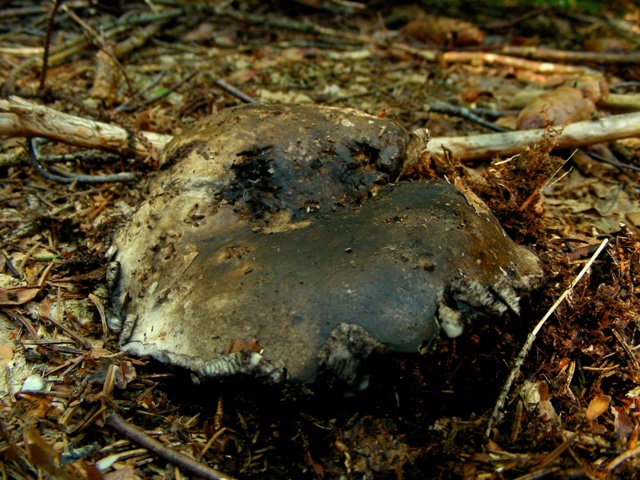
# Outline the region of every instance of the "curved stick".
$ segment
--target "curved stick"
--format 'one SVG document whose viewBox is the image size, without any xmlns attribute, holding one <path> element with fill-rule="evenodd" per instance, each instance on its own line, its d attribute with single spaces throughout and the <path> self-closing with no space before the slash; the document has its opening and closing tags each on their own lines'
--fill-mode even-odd
<svg viewBox="0 0 640 480">
<path fill-rule="evenodd" d="M 205 465 L 194 459 L 180 452 L 174 450 L 163 445 L 140 430 L 127 422 L 119 415 L 115 413 L 111 413 L 106 418 L 105 423 L 145 448 L 153 452 L 174 464 L 198 476 L 208 480 L 234 480 L 233 478 Z"/>
</svg>

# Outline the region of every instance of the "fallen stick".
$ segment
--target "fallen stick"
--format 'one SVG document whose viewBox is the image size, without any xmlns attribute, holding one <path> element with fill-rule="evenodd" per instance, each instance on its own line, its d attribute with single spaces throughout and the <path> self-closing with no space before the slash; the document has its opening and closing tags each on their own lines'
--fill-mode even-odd
<svg viewBox="0 0 640 480">
<path fill-rule="evenodd" d="M 120 127 L 63 113 L 47 107 L 33 103 L 19 97 L 12 96 L 7 100 L 0 100 L 0 135 L 14 137 L 42 137 L 81 147 L 105 149 L 127 155 L 146 156 L 151 153 L 145 145 L 132 133 Z M 171 140 L 173 136 L 147 132 L 139 132 L 154 148 L 161 149 Z"/>
<path fill-rule="evenodd" d="M 506 46 L 499 50 L 501 54 L 508 55 L 514 55 L 538 60 L 542 60 L 558 62 L 582 62 L 606 64 L 637 64 L 640 60 L 640 56 L 639 52 L 619 53 L 583 51 L 570 51 L 547 48 L 520 46 Z"/>
<path fill-rule="evenodd" d="M 572 293 L 574 288 L 589 270 L 593 263 L 608 244 L 608 239 L 605 238 L 587 263 L 582 269 L 569 286 L 556 301 L 537 324 L 528 336 L 516 359 L 507 379 L 500 393 L 491 416 L 488 421 L 485 436 L 489 438 L 493 426 L 495 422 L 499 417 L 513 383 L 521 368 L 524 361 L 530 350 L 537 335 L 547 321 L 563 301 Z"/>
<path fill-rule="evenodd" d="M 134 134 L 120 127 L 67 114 L 30 102 L 19 97 L 12 96 L 7 100 L 0 100 L 0 135 L 14 137 L 42 137 L 85 148 L 99 148 L 124 154 L 144 157 L 150 154 L 146 145 L 135 136 L 140 135 L 155 149 L 161 150 L 173 137 L 169 135 L 149 132 L 138 132 Z M 432 154 L 441 155 L 447 149 L 453 157 L 465 161 L 512 156 L 527 147 L 531 147 L 545 135 L 544 129 L 531 130 L 455 137 L 435 137 L 429 144 L 426 151 Z M 640 136 L 640 112 L 604 117 L 598 120 L 579 122 L 567 125 L 554 139 L 556 148 L 573 149 L 583 146 L 626 138 Z"/>
<path fill-rule="evenodd" d="M 500 65 L 523 69 L 545 74 L 583 74 L 593 71 L 588 68 L 562 64 L 536 61 L 517 57 L 487 52 L 453 51 L 442 53 L 439 59 L 441 63 L 465 63 L 495 65 Z"/>
<path fill-rule="evenodd" d="M 209 480 L 233 480 L 233 478 L 200 462 L 197 460 L 182 453 L 163 445 L 123 419 L 121 416 L 115 413 L 111 413 L 106 418 L 105 423 L 145 448 L 153 452 L 172 463 L 192 473 L 196 476 Z"/>
<path fill-rule="evenodd" d="M 511 156 L 520 152 L 527 147 L 533 147 L 545 134 L 545 129 L 536 129 L 498 133 L 474 135 L 460 137 L 437 137 L 432 139 L 426 150 L 432 154 L 442 154 L 444 149 L 450 151 L 452 157 L 465 161 Z M 635 112 L 626 114 L 608 116 L 597 120 L 578 122 L 567 125 L 561 132 L 557 133 L 554 139 L 556 148 L 563 149 L 573 149 L 584 146 L 632 137 L 640 136 L 640 113 Z"/>
</svg>

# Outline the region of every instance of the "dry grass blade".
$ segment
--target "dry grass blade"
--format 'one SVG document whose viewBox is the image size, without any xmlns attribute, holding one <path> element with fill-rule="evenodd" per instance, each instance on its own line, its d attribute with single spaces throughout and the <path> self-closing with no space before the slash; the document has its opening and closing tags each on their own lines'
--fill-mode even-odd
<svg viewBox="0 0 640 480">
<path fill-rule="evenodd" d="M 498 418 L 510 391 L 513 383 L 538 333 L 558 307 L 572 292 L 575 287 L 588 271 L 593 263 L 604 249 L 608 243 L 608 239 L 605 238 L 601 243 L 596 251 L 570 285 L 556 301 L 534 328 L 527 338 L 527 339 L 515 361 L 513 366 L 500 394 L 488 423 L 485 435 L 490 436 L 493 425 Z"/>
<path fill-rule="evenodd" d="M 640 455 L 640 447 L 636 447 L 626 451 L 616 457 L 607 464 L 606 469 L 610 472 L 614 470 L 624 462 L 639 455 Z"/>
</svg>

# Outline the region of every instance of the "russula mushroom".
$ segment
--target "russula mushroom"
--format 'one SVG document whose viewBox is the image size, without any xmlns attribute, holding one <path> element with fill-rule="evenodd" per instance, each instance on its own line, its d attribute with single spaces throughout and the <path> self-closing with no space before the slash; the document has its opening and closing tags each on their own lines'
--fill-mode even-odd
<svg viewBox="0 0 640 480">
<path fill-rule="evenodd" d="M 424 136 L 408 135 L 397 123 L 349 109 L 312 106 L 250 105 L 223 110 L 175 138 L 165 149 L 161 171 L 151 184 L 149 196 L 114 239 L 115 258 L 122 265 L 114 302 L 122 313 L 121 346 L 128 354 L 145 355 L 189 369 L 206 378 L 244 373 L 271 380 L 316 381 L 358 389 L 367 385 L 366 360 L 385 351 L 419 352 L 442 332 L 452 337 L 462 334 L 465 323 L 478 316 L 500 314 L 507 310 L 518 311 L 519 295 L 535 286 L 542 273 L 536 256 L 511 241 L 490 212 L 445 181 L 397 182 L 406 165 L 415 160 L 424 145 Z"/>
</svg>

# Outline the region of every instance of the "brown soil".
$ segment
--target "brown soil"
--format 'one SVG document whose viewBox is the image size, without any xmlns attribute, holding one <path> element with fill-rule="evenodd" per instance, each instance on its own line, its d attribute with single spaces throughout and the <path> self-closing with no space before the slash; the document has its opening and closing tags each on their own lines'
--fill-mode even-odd
<svg viewBox="0 0 640 480">
<path fill-rule="evenodd" d="M 113 233 L 145 195 L 146 182 L 157 172 L 157 156 L 141 159 L 119 157 L 51 143 L 41 145 L 45 165 L 90 175 L 135 171 L 142 177 L 134 183 L 63 184 L 42 178 L 27 160 L 23 138 L 4 138 L 0 144 L 0 346 L 2 401 L 0 412 L 0 473 L 3 478 L 100 478 L 96 463 L 114 454 L 121 455 L 103 478 L 180 478 L 193 476 L 177 463 L 143 449 L 112 427 L 109 415 L 116 412 L 166 446 L 184 452 L 234 478 L 633 478 L 639 469 L 640 327 L 639 157 L 637 138 L 576 153 L 552 150 L 552 131 L 544 140 L 516 157 L 469 165 L 443 155 L 426 158 L 408 174 L 414 178 L 445 177 L 475 191 L 495 213 L 510 236 L 541 256 L 546 274 L 545 284 L 522 302 L 521 316 L 509 313 L 486 324 L 475 324 L 456 340 L 443 338 L 428 355 L 387 355 L 363 395 L 337 397 L 296 386 L 266 388 L 242 382 L 194 384 L 189 373 L 119 353 L 117 338 L 107 329 L 106 254 Z M 473 109 L 489 123 L 515 128 L 517 111 L 510 110 L 511 99 L 524 88 L 548 89 L 580 77 L 580 73 L 557 68 L 538 73 L 522 62 L 488 63 L 482 52 L 526 46 L 577 53 L 599 49 L 599 60 L 538 58 L 560 67 L 570 65 L 602 72 L 613 93 L 635 93 L 640 87 L 638 65 L 614 59 L 638 51 L 640 11 L 629 2 L 611 2 L 594 12 L 465 2 L 425 2 L 395 7 L 387 3 L 302 0 L 295 2 L 183 2 L 172 7 L 160 2 L 70 2 L 59 9 L 46 35 L 51 5 L 27 0 L 1 3 L 0 72 L 4 95 L 15 94 L 75 115 L 115 123 L 131 130 L 177 134 L 207 115 L 242 102 L 238 95 L 221 88 L 218 79 L 263 102 L 312 103 L 346 106 L 393 118 L 408 130 L 426 125 L 434 137 L 489 132 L 488 127 L 436 107 L 442 104 Z M 540 331 L 488 436 L 486 431 L 495 403 L 527 335 L 568 287 L 605 237 L 610 243 Z M 25 378 L 36 372 L 48 382 L 45 391 L 19 392 Z M 43 38 L 51 40 L 46 80 L 41 82 Z M 463 52 L 476 61 L 444 61 L 443 52 Z M 148 38 L 126 53 L 126 43 L 146 31 Z M 592 151 L 618 162 L 616 167 L 587 156 Z M 403 27 L 426 11 L 435 18 Z M 85 45 L 69 54 L 67 44 L 87 40 Z M 473 23 L 441 21 L 434 17 L 453 17 Z M 173 16 L 165 21 L 151 7 Z"/>
</svg>

